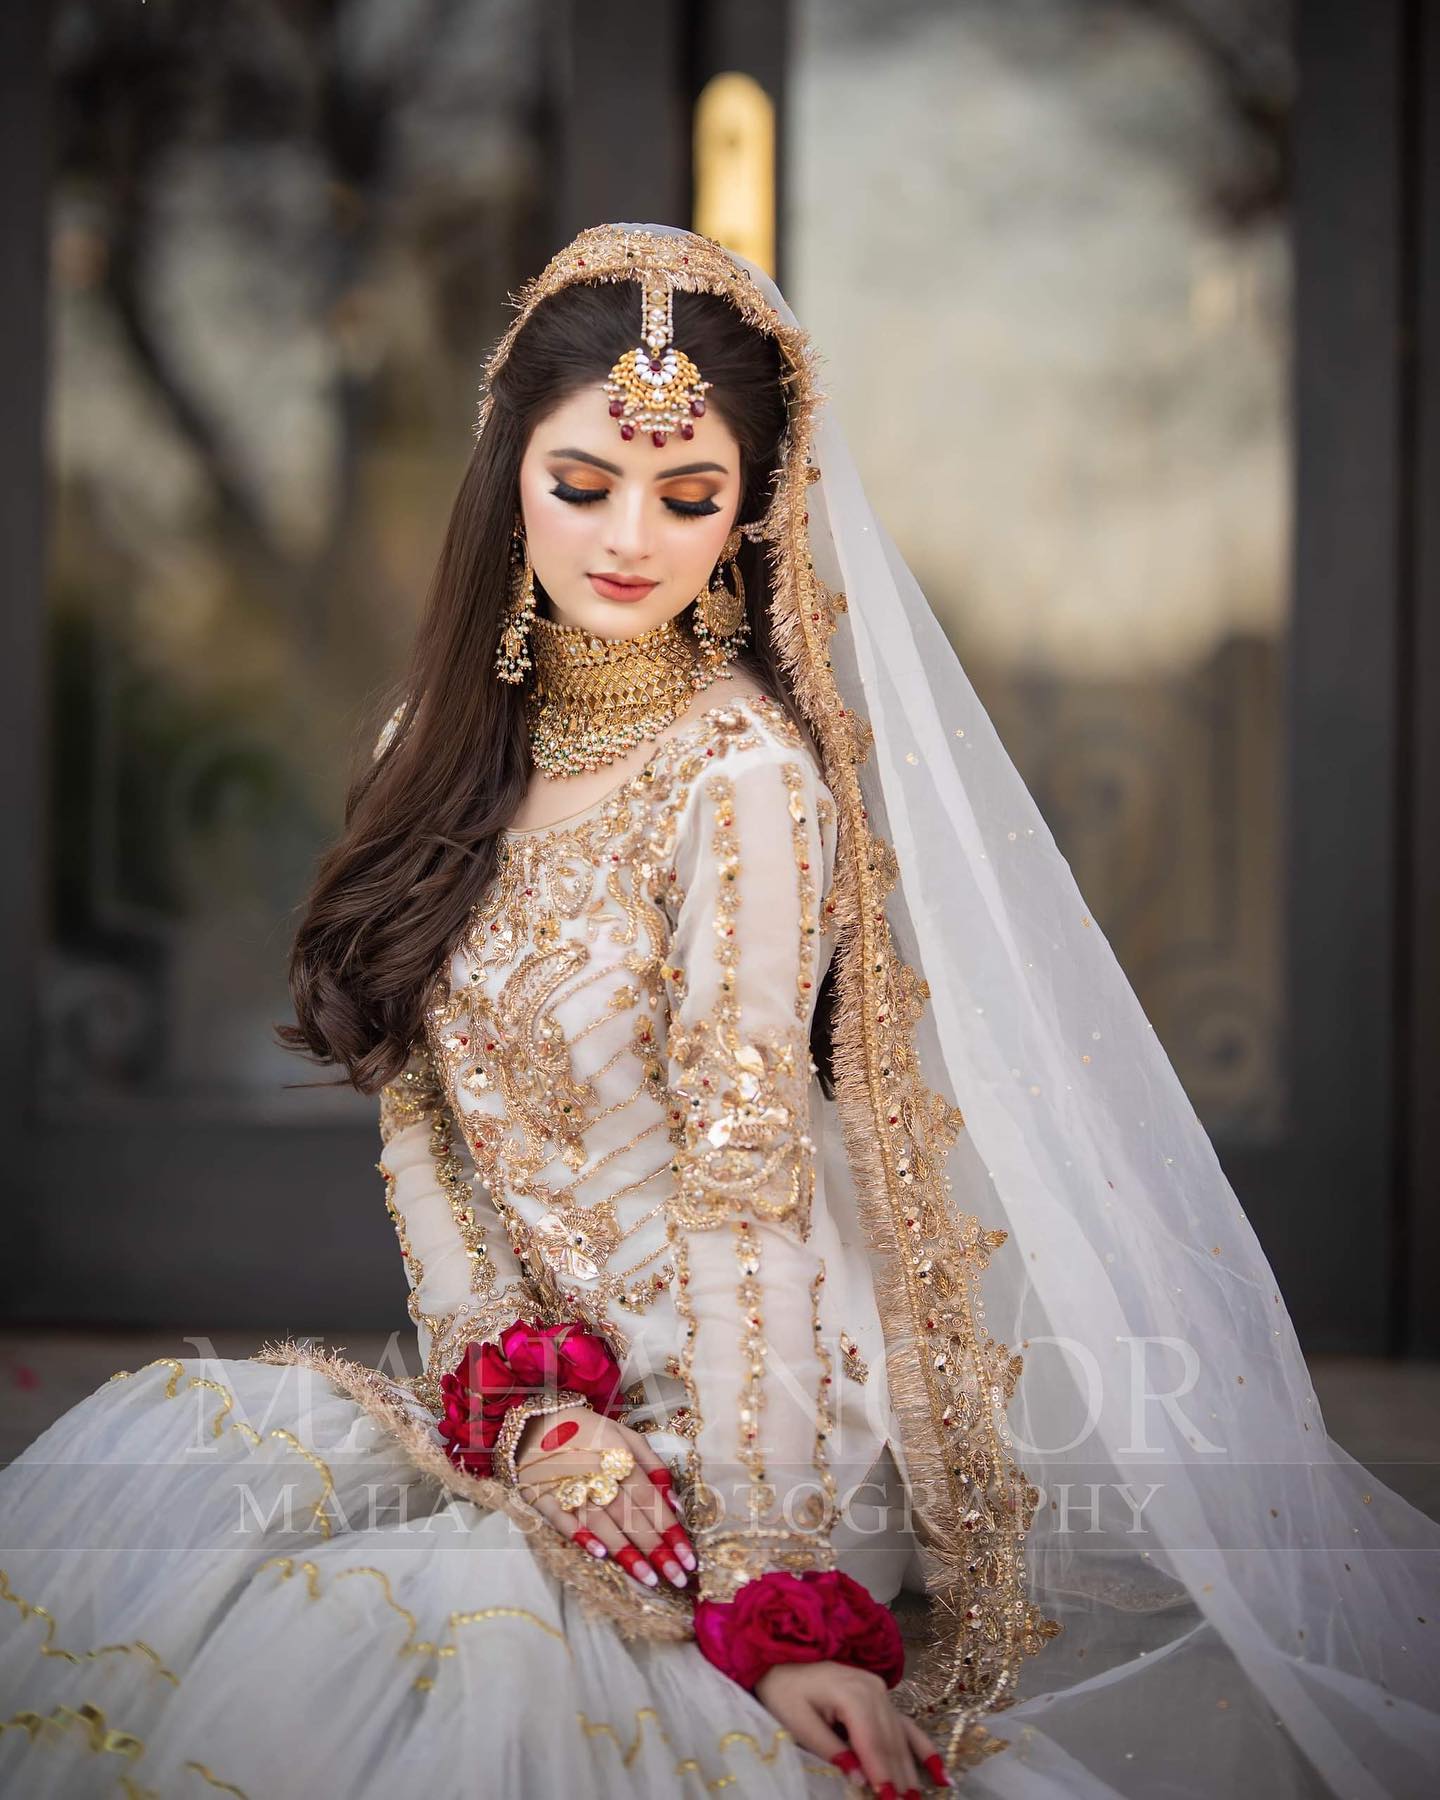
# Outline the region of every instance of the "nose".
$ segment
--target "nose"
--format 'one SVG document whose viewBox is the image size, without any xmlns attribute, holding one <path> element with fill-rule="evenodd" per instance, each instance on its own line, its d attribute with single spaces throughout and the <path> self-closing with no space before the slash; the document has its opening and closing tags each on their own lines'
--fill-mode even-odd
<svg viewBox="0 0 1440 1800">
<path fill-rule="evenodd" d="M 644 565 L 651 552 L 651 526 L 647 516 L 646 496 L 640 483 L 623 483 L 613 490 L 610 503 L 605 509 L 605 546 L 607 553 L 619 570 L 626 573 L 646 573 Z"/>
</svg>

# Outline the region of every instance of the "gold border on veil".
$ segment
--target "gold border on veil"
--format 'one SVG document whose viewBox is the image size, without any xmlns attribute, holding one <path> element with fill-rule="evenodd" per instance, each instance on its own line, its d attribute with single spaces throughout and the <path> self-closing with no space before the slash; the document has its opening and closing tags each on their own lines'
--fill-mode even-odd
<svg viewBox="0 0 1440 1800">
<path fill-rule="evenodd" d="M 692 233 L 660 234 L 605 225 L 583 231 L 513 298 L 517 313 L 486 364 L 476 436 L 490 413 L 489 387 L 536 305 L 572 283 L 635 280 L 646 267 L 663 267 L 679 290 L 720 294 L 753 326 L 776 340 L 784 358 L 788 421 L 781 472 L 761 529 L 772 575 L 772 622 L 781 659 L 811 729 L 837 809 L 835 1081 L 837 1110 L 875 1271 L 890 1393 L 900 1431 L 914 1526 L 930 1604 L 926 1644 L 898 1695 L 908 1710 L 944 1729 L 951 1766 L 962 1767 L 1006 1746 L 978 1720 L 1013 1703 L 1022 1657 L 1035 1654 L 1062 1629 L 1028 1599 L 1023 1547 L 1040 1495 L 1015 1462 L 1003 1417 L 1024 1362 L 984 1328 L 980 1280 L 1008 1232 L 988 1230 L 951 1200 L 944 1161 L 964 1123 L 963 1112 L 926 1084 L 914 1039 L 930 987 L 896 952 L 884 901 L 901 876 L 893 847 L 869 826 L 858 773 L 874 741 L 867 718 L 844 702 L 826 647 L 848 602 L 818 578 L 808 544 L 807 491 L 821 473 L 811 465 L 812 423 L 820 399 L 809 337 L 775 313 L 751 276 L 719 243 Z"/>
</svg>

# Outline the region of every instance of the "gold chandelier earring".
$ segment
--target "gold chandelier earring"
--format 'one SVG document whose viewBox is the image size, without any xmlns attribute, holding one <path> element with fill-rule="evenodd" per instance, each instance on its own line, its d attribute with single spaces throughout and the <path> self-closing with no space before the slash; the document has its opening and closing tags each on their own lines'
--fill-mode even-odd
<svg viewBox="0 0 1440 1800">
<path fill-rule="evenodd" d="M 510 558 L 510 605 L 503 622 L 495 668 L 496 679 L 513 685 L 521 683 L 532 666 L 528 643 L 530 628 L 536 617 L 533 571 L 521 517 L 517 514 L 512 534 Z"/>
<path fill-rule="evenodd" d="M 701 645 L 706 665 L 713 669 L 731 661 L 749 636 L 749 622 L 745 605 L 745 586 L 738 558 L 743 533 L 738 527 L 730 533 L 706 590 L 695 601 L 692 627 L 695 638 Z"/>
</svg>

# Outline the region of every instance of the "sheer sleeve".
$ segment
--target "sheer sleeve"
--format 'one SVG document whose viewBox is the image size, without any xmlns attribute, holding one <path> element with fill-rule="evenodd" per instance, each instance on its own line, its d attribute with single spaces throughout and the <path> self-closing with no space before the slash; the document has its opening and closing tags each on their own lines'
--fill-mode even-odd
<svg viewBox="0 0 1440 1800">
<path fill-rule="evenodd" d="M 492 1207 L 477 1204 L 456 1146 L 460 1140 L 454 1116 L 427 1046 L 415 1045 L 408 1064 L 380 1094 L 378 1115 L 383 1157 L 376 1166 L 385 1183 L 386 1205 L 396 1230 L 409 1285 L 408 1311 L 416 1327 L 426 1377 L 433 1382 L 458 1361 L 467 1342 L 490 1340 L 533 1301 L 513 1249 Z"/>
<path fill-rule="evenodd" d="M 728 1598 L 744 1581 L 771 1568 L 799 1570 L 833 1566 L 834 1485 L 825 1454 L 831 1423 L 831 1362 L 819 1329 L 824 1262 L 809 1244 L 816 1194 L 816 1147 L 808 1131 L 813 1094 L 809 1031 L 822 971 L 820 913 L 834 859 L 833 803 L 808 756 L 769 744 L 700 779 L 689 798 L 677 841 L 672 934 L 666 978 L 671 996 L 667 1067 L 677 1154 L 666 1225 L 676 1264 L 676 1302 L 684 1328 L 680 1365 L 696 1425 L 690 1475 L 701 1597 Z"/>
</svg>

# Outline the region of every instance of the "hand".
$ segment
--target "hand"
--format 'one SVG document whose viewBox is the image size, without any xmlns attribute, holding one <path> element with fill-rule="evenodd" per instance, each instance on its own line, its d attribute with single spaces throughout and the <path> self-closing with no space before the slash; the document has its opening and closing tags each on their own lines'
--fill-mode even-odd
<svg viewBox="0 0 1440 1800">
<path fill-rule="evenodd" d="M 656 1587 L 659 1581 L 652 1560 L 675 1587 L 685 1587 L 698 1562 L 677 1504 L 670 1492 L 670 1471 L 641 1434 L 583 1405 L 532 1417 L 521 1432 L 515 1459 L 520 1491 L 555 1529 L 600 1557 L 609 1555 L 643 1586 Z M 554 1497 L 557 1478 L 598 1471 L 602 1451 L 621 1444 L 635 1457 L 635 1469 L 620 1482 L 616 1498 L 606 1506 L 590 1501 L 574 1512 L 563 1509 Z"/>
<path fill-rule="evenodd" d="M 776 1664 L 761 1677 L 753 1692 L 802 1747 L 832 1762 L 849 1750 L 851 1778 L 889 1800 L 919 1793 L 917 1764 L 924 1763 L 936 1785 L 949 1786 L 938 1751 L 922 1729 L 893 1705 L 884 1680 L 876 1674 L 834 1661 Z M 834 1727 L 843 1727 L 843 1738 Z"/>
</svg>

